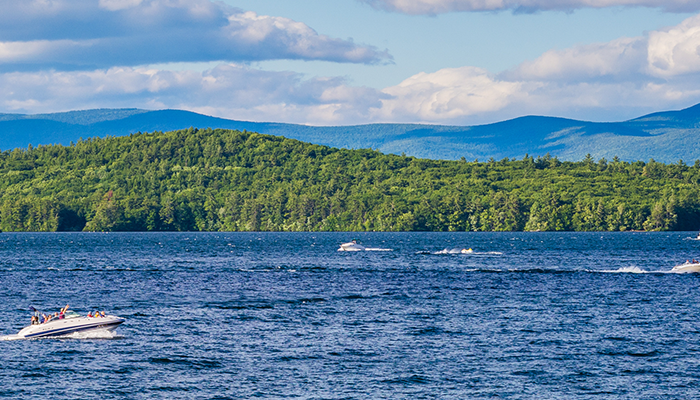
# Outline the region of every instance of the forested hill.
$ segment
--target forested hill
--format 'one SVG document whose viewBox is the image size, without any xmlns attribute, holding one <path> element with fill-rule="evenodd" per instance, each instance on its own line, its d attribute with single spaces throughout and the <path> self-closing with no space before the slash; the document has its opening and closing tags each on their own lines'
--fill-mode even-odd
<svg viewBox="0 0 700 400">
<path fill-rule="evenodd" d="M 580 162 L 563 162 L 551 157 L 481 162 L 439 161 L 384 154 L 376 151 L 336 149 L 278 137 L 240 131 L 191 129 L 165 133 L 135 134 L 125 137 L 82 140 L 68 147 L 56 145 L 6 151 L 0 154 L 0 228 L 4 231 L 53 231 L 57 230 L 130 231 L 170 230 L 175 231 L 337 231 L 354 230 L 401 231 L 414 230 L 451 231 L 474 230 L 692 230 L 700 228 L 700 161 L 693 165 L 595 160 L 589 157 Z"/>
</svg>

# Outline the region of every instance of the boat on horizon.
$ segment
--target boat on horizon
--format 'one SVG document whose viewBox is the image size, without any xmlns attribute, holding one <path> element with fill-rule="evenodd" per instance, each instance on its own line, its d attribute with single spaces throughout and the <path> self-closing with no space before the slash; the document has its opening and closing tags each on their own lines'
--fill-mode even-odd
<svg viewBox="0 0 700 400">
<path fill-rule="evenodd" d="M 39 323 L 38 316 L 33 317 L 32 324 L 20 330 L 17 336 L 20 338 L 32 338 L 62 336 L 78 332 L 98 331 L 101 330 L 113 332 L 121 323 L 125 322 L 125 318 L 109 315 L 100 315 L 96 313 L 96 317 L 91 315 L 83 316 L 72 310 L 64 311 L 62 318 L 58 317 L 51 319 L 47 322 Z"/>
</svg>

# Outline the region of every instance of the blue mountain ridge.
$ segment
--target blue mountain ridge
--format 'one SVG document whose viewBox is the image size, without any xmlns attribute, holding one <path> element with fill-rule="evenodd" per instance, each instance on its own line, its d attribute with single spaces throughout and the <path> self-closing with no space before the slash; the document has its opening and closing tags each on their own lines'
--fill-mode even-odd
<svg viewBox="0 0 700 400">
<path fill-rule="evenodd" d="M 629 161 L 654 159 L 661 162 L 693 161 L 700 158 L 700 104 L 682 110 L 659 112 L 626 121 L 600 123 L 545 116 L 526 116 L 486 125 L 460 126 L 385 123 L 348 126 L 311 126 L 295 124 L 239 121 L 213 117 L 181 110 L 100 109 L 48 114 L 0 114 L 0 149 L 25 148 L 29 145 L 67 144 L 92 137 L 123 136 L 137 132 L 168 131 L 193 127 L 247 130 L 295 139 L 312 143 L 350 149 L 371 148 L 387 153 L 402 154 L 423 158 L 480 160 L 510 158 L 521 158 L 526 155 L 542 156 L 548 153 L 563 160 L 579 160 L 589 153 L 596 159 L 617 157 Z"/>
</svg>

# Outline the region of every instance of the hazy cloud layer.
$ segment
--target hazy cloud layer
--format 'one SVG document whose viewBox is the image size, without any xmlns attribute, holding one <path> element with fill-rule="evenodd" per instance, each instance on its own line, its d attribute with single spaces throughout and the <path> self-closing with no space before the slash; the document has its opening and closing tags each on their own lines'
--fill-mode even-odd
<svg viewBox="0 0 700 400">
<path fill-rule="evenodd" d="M 277 59 L 296 59 L 359 63 L 378 63 L 391 61 L 389 54 L 370 46 L 355 44 L 351 39 L 342 40 L 319 34 L 305 24 L 281 17 L 266 16 L 240 10 L 208 0 L 0 0 L 0 70 L 33 70 L 50 68 L 64 70 L 108 68 L 115 65 L 128 66 L 173 62 L 233 61 L 253 61 Z"/>
<path fill-rule="evenodd" d="M 550 115 L 593 120 L 618 119 L 622 116 L 635 117 L 647 112 L 685 107 L 700 99 L 700 16 L 695 16 L 667 29 L 650 32 L 644 36 L 576 46 L 567 49 L 547 51 L 535 60 L 527 61 L 509 70 L 496 73 L 469 66 L 416 74 L 397 85 L 380 90 L 353 86 L 343 77 L 307 77 L 297 73 L 263 71 L 239 64 L 222 64 L 208 71 L 167 71 L 147 68 L 115 67 L 83 71 L 22 71 L 0 74 L 0 112 L 39 113 L 103 107 L 178 108 L 234 119 L 303 123 L 324 125 L 381 122 L 428 122 L 450 124 L 474 124 L 492 122 L 529 114 Z M 112 8 L 132 6 L 139 0 L 105 1 Z M 20 53 L 28 49 L 0 45 L 0 54 Z M 71 41 L 75 38 L 64 38 L 55 40 Z"/>
<path fill-rule="evenodd" d="M 348 86 L 343 78 L 317 78 L 307 79 L 296 73 L 262 71 L 239 65 L 223 64 L 206 72 L 184 71 L 168 71 L 140 68 L 123 67 L 92 71 L 62 71 L 18 72 L 0 74 L 0 89 L 5 95 L 0 105 L 3 112 L 38 113 L 64 110 L 98 108 L 126 108 L 133 107 L 150 109 L 176 108 L 235 119 L 305 123 L 309 121 L 328 124 L 368 120 L 370 110 L 381 106 L 379 99 L 387 96 L 373 89 Z"/>
<path fill-rule="evenodd" d="M 447 124 L 467 125 L 494 122 L 526 115 L 546 115 L 598 121 L 617 120 L 622 116 L 632 118 L 654 111 L 687 107 L 688 102 L 700 98 L 700 79 L 696 76 L 687 80 L 680 79 L 658 82 L 652 79 L 635 81 L 591 81 L 587 82 L 555 80 L 510 80 L 470 67 L 464 67 L 415 76 L 397 86 L 384 89 L 384 93 L 393 96 L 388 99 L 381 99 L 382 105 L 373 116 L 379 121 L 414 122 L 418 121 Z M 444 74 L 452 75 L 452 80 L 460 80 L 458 85 L 445 84 Z"/>
<path fill-rule="evenodd" d="M 531 12 L 551 10 L 567 11 L 584 8 L 600 8 L 620 6 L 632 6 L 658 8 L 671 12 L 689 12 L 700 11 L 700 3 L 696 0 L 358 0 L 379 9 L 415 15 L 425 14 L 430 15 L 453 12 L 490 11 L 511 10 L 517 12 Z"/>
</svg>

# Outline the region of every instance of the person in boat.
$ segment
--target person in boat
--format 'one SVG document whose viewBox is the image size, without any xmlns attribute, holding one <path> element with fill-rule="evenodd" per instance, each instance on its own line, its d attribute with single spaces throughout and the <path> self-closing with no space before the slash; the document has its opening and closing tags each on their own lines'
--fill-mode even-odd
<svg viewBox="0 0 700 400">
<path fill-rule="evenodd" d="M 37 316 L 33 315 L 32 314 L 31 321 L 31 325 L 37 325 L 39 323 L 38 318 Z"/>
<path fill-rule="evenodd" d="M 101 317 L 106 318 L 105 312 L 103 310 L 101 313 Z"/>
</svg>

